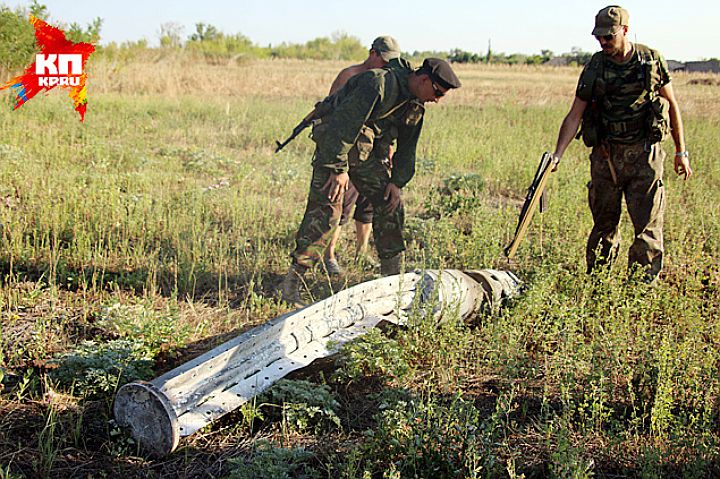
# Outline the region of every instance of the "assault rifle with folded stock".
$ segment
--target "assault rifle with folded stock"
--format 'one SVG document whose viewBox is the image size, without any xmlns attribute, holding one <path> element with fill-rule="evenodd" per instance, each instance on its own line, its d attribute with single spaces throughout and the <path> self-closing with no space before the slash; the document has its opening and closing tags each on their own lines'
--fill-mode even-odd
<svg viewBox="0 0 720 479">
<path fill-rule="evenodd" d="M 282 150 L 285 146 L 293 140 L 304 130 L 313 124 L 314 121 L 318 119 L 316 118 L 317 112 L 317 106 L 309 114 L 305 116 L 302 120 L 293 130 L 291 134 L 285 141 L 281 142 L 278 140 L 276 140 L 276 145 L 275 154 Z"/>
<path fill-rule="evenodd" d="M 296 138 L 302 131 L 311 126 L 314 127 L 322 123 L 323 119 L 334 110 L 336 101 L 336 95 L 330 95 L 321 101 L 315 104 L 315 108 L 307 114 L 297 126 L 293 130 L 291 134 L 284 142 L 276 141 L 277 146 L 275 152 L 276 153 L 283 149 L 286 145 Z"/>
<path fill-rule="evenodd" d="M 518 223 L 513 240 L 505 249 L 505 253 L 508 259 L 512 259 L 526 233 L 535 210 L 539 204 L 541 213 L 546 209 L 546 203 L 544 191 L 550 174 L 559 161 L 552 154 L 545 152 L 542 157 L 534 178 L 527 192 L 526 198 L 521 211 Z"/>
</svg>

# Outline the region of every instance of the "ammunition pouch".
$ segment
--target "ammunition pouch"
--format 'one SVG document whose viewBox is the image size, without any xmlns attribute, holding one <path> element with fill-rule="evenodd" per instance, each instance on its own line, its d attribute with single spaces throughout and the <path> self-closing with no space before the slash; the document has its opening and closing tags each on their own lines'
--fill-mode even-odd
<svg viewBox="0 0 720 479">
<path fill-rule="evenodd" d="M 388 159 L 390 156 L 390 151 L 392 144 L 394 140 L 398 135 L 396 126 L 392 125 L 385 131 L 380 136 L 376 136 L 375 141 L 373 152 L 373 155 L 379 158 Z"/>
<path fill-rule="evenodd" d="M 599 54 L 595 54 L 589 63 L 582 72 L 579 84 L 576 93 L 577 97 L 588 103 L 583 114 L 581 128 L 576 138 L 582 137 L 583 143 L 588 147 L 593 147 L 598 145 L 602 139 L 604 134 L 601 121 L 600 109 L 600 105 L 606 93 L 606 85 L 605 81 L 602 77 L 602 59 Z"/>
<path fill-rule="evenodd" d="M 670 132 L 669 111 L 669 102 L 663 97 L 657 95 L 649 102 L 646 125 L 648 136 L 648 142 L 652 144 L 660 142 L 664 140 Z"/>
<path fill-rule="evenodd" d="M 364 124 L 353 146 L 348 153 L 348 162 L 352 165 L 365 161 L 369 158 L 373 150 L 375 141 L 375 132 L 373 128 Z"/>
<path fill-rule="evenodd" d="M 581 136 L 584 144 L 588 147 L 594 147 L 600 144 L 602 137 L 602 127 L 599 109 L 594 101 L 589 103 L 583 114 L 580 132 L 577 136 Z"/>
</svg>

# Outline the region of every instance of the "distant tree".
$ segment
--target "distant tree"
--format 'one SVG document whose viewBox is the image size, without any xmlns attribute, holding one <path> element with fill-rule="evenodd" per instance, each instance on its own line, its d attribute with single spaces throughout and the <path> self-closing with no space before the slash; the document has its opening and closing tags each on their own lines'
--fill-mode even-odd
<svg viewBox="0 0 720 479">
<path fill-rule="evenodd" d="M 33 0 L 29 6 L 29 10 L 30 14 L 31 14 L 37 18 L 47 21 L 49 15 L 48 10 L 46 5 L 40 4 L 37 0 Z"/>
<path fill-rule="evenodd" d="M 280 58 L 291 58 L 325 60 L 335 60 L 358 61 L 363 59 L 367 54 L 367 49 L 356 37 L 335 33 L 332 38 L 324 37 L 319 37 L 309 41 L 304 44 L 293 44 L 283 43 L 272 48 L 270 56 Z"/>
<path fill-rule="evenodd" d="M 485 59 L 480 55 L 459 49 L 454 49 L 450 51 L 447 57 L 448 61 L 458 63 L 477 63 L 482 61 Z"/>
<path fill-rule="evenodd" d="M 584 65 L 589 61 L 592 56 L 592 53 L 583 51 L 578 47 L 572 47 L 570 52 L 561 56 L 567 58 L 570 64 L 580 65 Z"/>
<path fill-rule="evenodd" d="M 101 35 L 100 34 L 103 22 L 103 18 L 97 17 L 84 27 L 75 22 L 71 23 L 69 26 L 65 27 L 66 38 L 74 42 L 87 42 L 96 44 L 100 41 Z"/>
<path fill-rule="evenodd" d="M 196 31 L 189 38 L 190 41 L 196 42 L 200 42 L 216 40 L 221 34 L 215 26 L 207 24 L 200 22 L 195 25 Z"/>
<path fill-rule="evenodd" d="M 36 52 L 34 30 L 28 20 L 30 14 L 37 14 L 38 18 L 47 18 L 47 8 L 43 5 L 33 2 L 28 9 L 20 7 L 13 10 L 5 6 L 0 6 L 0 71 L 1 76 L 0 81 L 4 83 L 10 74 L 15 73 L 28 65 Z"/>
<path fill-rule="evenodd" d="M 526 57 L 525 62 L 526 64 L 531 65 L 539 65 L 545 62 L 545 58 L 541 55 L 535 54 L 536 55 L 531 55 Z"/>
<path fill-rule="evenodd" d="M 161 23 L 159 37 L 161 48 L 178 48 L 182 47 L 182 35 L 184 28 L 182 25 L 174 22 L 167 22 L 162 24 Z"/>
<path fill-rule="evenodd" d="M 526 63 L 527 55 L 522 54 L 518 53 L 514 53 L 506 57 L 506 63 L 513 65 L 516 64 L 522 64 Z"/>
<path fill-rule="evenodd" d="M 331 36 L 338 59 L 347 59 L 349 60 L 360 59 L 366 56 L 368 50 L 357 37 L 352 36 L 344 32 L 334 32 Z"/>
</svg>

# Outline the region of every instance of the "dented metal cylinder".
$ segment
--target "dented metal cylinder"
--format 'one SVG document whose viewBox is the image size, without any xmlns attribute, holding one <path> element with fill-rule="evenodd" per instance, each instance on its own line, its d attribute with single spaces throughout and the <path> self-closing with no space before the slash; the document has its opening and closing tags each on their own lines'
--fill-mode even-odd
<svg viewBox="0 0 720 479">
<path fill-rule="evenodd" d="M 341 345 L 361 336 L 382 321 L 404 324 L 412 308 L 433 304 L 432 313 L 441 320 L 448 313 L 465 318 L 484 307 L 495 307 L 504 299 L 518 293 L 520 282 L 512 273 L 493 270 L 462 271 L 452 270 L 430 270 L 387 277 L 359 284 L 302 309 L 275 318 L 263 325 L 256 327 L 167 373 L 149 382 L 135 382 L 122 386 L 115 397 L 114 416 L 120 425 L 128 428 L 145 450 L 157 456 L 164 456 L 176 449 L 180 438 L 191 434 L 227 413 L 239 407 L 292 371 L 305 367 L 316 359 L 334 354 Z"/>
</svg>

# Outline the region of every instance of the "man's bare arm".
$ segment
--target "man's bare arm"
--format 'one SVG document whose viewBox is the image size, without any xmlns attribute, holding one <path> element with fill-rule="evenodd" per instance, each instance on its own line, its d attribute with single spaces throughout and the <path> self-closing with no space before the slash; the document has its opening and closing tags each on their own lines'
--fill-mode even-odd
<svg viewBox="0 0 720 479">
<path fill-rule="evenodd" d="M 559 160 L 563 155 L 570 143 L 574 138 L 580 125 L 584 111 L 587 106 L 587 102 L 576 96 L 570 109 L 563 121 L 560 128 L 556 145 L 555 151 L 553 155 Z"/>
<path fill-rule="evenodd" d="M 330 90 L 328 94 L 331 95 L 343 87 L 352 76 L 363 71 L 361 64 L 348 67 L 340 71 L 340 72 L 332 84 Z"/>
<path fill-rule="evenodd" d="M 692 175 L 692 171 L 688 156 L 684 156 L 687 152 L 684 137 L 684 129 L 681 115 L 678 103 L 674 95 L 674 91 L 671 83 L 668 83 L 659 90 L 660 95 L 669 101 L 669 109 L 671 133 L 676 149 L 676 154 L 674 158 L 674 166 L 675 170 L 678 175 L 684 175 L 685 181 Z M 683 156 L 677 156 L 678 152 Z"/>
</svg>

